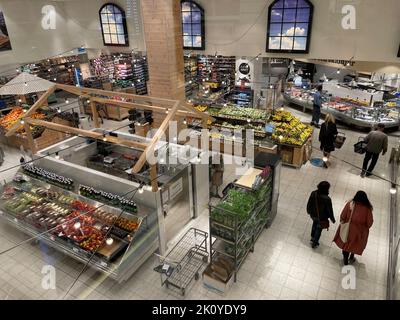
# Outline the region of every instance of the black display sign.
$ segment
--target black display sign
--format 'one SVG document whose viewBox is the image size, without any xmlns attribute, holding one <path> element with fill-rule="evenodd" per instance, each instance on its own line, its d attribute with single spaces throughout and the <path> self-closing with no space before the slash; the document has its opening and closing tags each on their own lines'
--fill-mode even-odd
<svg viewBox="0 0 400 320">
<path fill-rule="evenodd" d="M 240 63 L 239 69 L 240 73 L 245 74 L 243 75 L 248 75 L 250 72 L 250 67 L 248 63 L 242 63 L 241 65 Z"/>
</svg>

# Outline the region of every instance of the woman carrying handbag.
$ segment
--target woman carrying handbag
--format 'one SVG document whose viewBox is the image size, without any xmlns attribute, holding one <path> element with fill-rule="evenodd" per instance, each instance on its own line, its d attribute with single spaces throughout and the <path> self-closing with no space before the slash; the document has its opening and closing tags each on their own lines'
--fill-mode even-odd
<svg viewBox="0 0 400 320">
<path fill-rule="evenodd" d="M 309 198 L 307 205 L 307 212 L 310 216 L 313 221 L 311 233 L 311 240 L 310 240 L 313 249 L 319 246 L 319 240 L 323 229 L 329 229 L 329 219 L 332 223 L 336 223 L 335 222 L 331 198 L 329 196 L 330 183 L 326 181 L 321 181 L 318 185 L 316 190 L 312 192 Z"/>
<path fill-rule="evenodd" d="M 367 244 L 369 234 L 369 230 L 373 224 L 373 216 L 372 212 L 373 208 L 365 192 L 363 191 L 358 191 L 352 200 L 347 203 L 342 211 L 340 219 L 341 221 L 340 225 L 333 240 L 340 249 L 342 249 L 344 265 L 355 262 L 354 255 L 359 255 L 361 256 Z"/>
</svg>

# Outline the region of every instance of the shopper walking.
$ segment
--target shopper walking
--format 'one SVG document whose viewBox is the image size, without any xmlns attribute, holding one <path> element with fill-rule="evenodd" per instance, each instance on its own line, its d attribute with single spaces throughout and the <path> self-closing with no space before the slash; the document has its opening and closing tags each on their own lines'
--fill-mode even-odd
<svg viewBox="0 0 400 320">
<path fill-rule="evenodd" d="M 363 169 L 361 175 L 362 179 L 366 176 L 371 176 L 374 169 L 378 160 L 380 154 L 382 151 L 382 156 L 386 154 L 388 146 L 388 136 L 384 133 L 385 125 L 383 124 L 378 124 L 377 130 L 370 132 L 364 140 L 367 143 L 365 157 L 363 163 Z"/>
<path fill-rule="evenodd" d="M 321 128 L 319 135 L 319 140 L 321 144 L 320 148 L 323 152 L 324 158 L 324 165 L 326 168 L 331 165 L 330 164 L 330 154 L 335 150 L 334 143 L 336 137 L 338 133 L 337 128 L 335 121 L 335 119 L 333 115 L 328 113 L 326 116 L 325 121 L 322 125 Z"/>
<path fill-rule="evenodd" d="M 373 224 L 373 213 L 372 215 L 373 208 L 365 192 L 363 191 L 358 191 L 352 200 L 345 205 L 340 217 L 341 223 L 333 240 L 336 244 L 342 250 L 344 265 L 355 262 L 355 258 L 354 255 L 359 255 L 361 256 L 367 244 L 369 234 L 369 230 Z M 341 233 L 341 228 L 345 228 L 344 223 L 348 223 L 348 232 L 343 233 L 343 229 Z"/>
<path fill-rule="evenodd" d="M 323 87 L 322 85 L 318 85 L 317 90 L 317 91 L 313 96 L 314 100 L 313 105 L 313 112 L 311 124 L 318 128 L 319 128 L 319 122 L 321 113 L 322 101 L 322 95 L 321 95 Z"/>
<path fill-rule="evenodd" d="M 313 221 L 311 233 L 311 238 L 312 248 L 316 248 L 319 244 L 319 240 L 323 229 L 329 229 L 329 219 L 332 223 L 336 223 L 334 216 L 331 198 L 329 196 L 330 183 L 326 181 L 321 181 L 318 185 L 316 190 L 312 192 L 309 198 L 307 205 L 307 212 L 310 216 Z"/>
</svg>

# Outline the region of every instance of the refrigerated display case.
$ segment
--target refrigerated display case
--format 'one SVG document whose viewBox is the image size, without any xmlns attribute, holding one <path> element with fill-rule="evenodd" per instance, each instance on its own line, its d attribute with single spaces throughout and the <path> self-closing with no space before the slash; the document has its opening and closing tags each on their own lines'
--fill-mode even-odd
<svg viewBox="0 0 400 320">
<path fill-rule="evenodd" d="M 387 128 L 398 127 L 400 124 L 400 105 L 396 102 L 390 101 L 386 102 L 382 101 L 375 101 L 371 106 L 370 101 L 356 99 L 349 97 L 332 97 L 323 92 L 323 102 L 321 110 L 322 114 L 332 113 L 335 117 L 335 118 L 347 124 L 365 128 L 370 128 L 382 122 Z M 301 88 L 293 87 L 287 89 L 284 94 L 286 101 L 297 105 L 303 107 L 303 111 L 313 109 L 313 95 L 316 90 L 309 90 Z"/>
</svg>

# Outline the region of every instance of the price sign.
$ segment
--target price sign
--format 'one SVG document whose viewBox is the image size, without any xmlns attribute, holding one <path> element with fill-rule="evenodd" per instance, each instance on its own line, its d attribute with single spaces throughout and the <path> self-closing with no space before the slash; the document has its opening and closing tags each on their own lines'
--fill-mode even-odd
<svg viewBox="0 0 400 320">
<path fill-rule="evenodd" d="M 72 249 L 75 253 L 79 253 L 79 252 L 78 248 L 73 247 Z"/>
<path fill-rule="evenodd" d="M 103 267 L 108 267 L 108 264 L 106 262 L 102 261 L 101 260 L 100 265 Z"/>
</svg>

